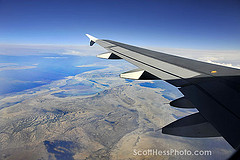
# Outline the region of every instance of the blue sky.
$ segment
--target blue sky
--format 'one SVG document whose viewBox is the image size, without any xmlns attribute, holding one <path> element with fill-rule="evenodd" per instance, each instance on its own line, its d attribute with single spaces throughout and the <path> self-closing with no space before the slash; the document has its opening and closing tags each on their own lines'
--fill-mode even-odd
<svg viewBox="0 0 240 160">
<path fill-rule="evenodd" d="M 83 45 L 88 43 L 88 38 L 84 35 L 88 33 L 100 38 L 110 39 L 141 46 L 157 46 L 173 48 L 215 49 L 219 49 L 240 50 L 240 1 L 227 0 L 223 1 L 219 0 L 215 1 L 203 0 L 136 0 L 103 0 L 99 1 L 95 0 L 84 1 L 80 0 L 0 0 L 0 43 L 9 44 L 62 44 Z"/>
</svg>

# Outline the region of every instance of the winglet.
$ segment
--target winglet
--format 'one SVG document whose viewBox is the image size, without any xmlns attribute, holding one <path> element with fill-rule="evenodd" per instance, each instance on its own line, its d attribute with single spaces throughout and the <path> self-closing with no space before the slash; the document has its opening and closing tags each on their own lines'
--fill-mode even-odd
<svg viewBox="0 0 240 160">
<path fill-rule="evenodd" d="M 97 41 L 95 40 L 99 40 L 97 38 L 92 36 L 88 34 L 85 35 L 90 39 L 90 46 L 91 46 Z"/>
</svg>

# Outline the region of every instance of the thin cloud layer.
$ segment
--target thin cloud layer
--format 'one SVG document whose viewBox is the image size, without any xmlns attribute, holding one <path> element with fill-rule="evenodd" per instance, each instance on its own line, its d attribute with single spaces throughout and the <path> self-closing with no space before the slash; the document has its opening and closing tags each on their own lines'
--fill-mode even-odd
<svg viewBox="0 0 240 160">
<path fill-rule="evenodd" d="M 103 48 L 97 45 L 91 47 L 87 45 L 81 45 L 77 46 L 69 45 L 16 45 L 0 44 L 0 55 L 18 56 L 35 55 L 49 55 L 53 54 L 64 55 L 68 55 L 87 56 L 96 56 L 96 55 L 105 51 Z"/>
<path fill-rule="evenodd" d="M 8 66 L 0 68 L 0 71 L 13 70 L 17 70 L 28 69 L 32 69 L 37 67 L 35 66 Z"/>
<path fill-rule="evenodd" d="M 55 57 L 53 56 L 48 56 L 51 55 L 65 55 L 86 56 L 95 56 L 106 51 L 105 49 L 97 45 L 95 45 L 91 47 L 88 45 L 78 45 L 80 46 L 72 45 L 14 45 L 0 44 L 0 55 L 22 56 L 31 55 L 46 55 L 46 57 Z M 154 50 L 179 56 L 198 60 L 227 66 L 232 67 L 240 67 L 240 50 L 208 50 L 186 49 L 169 48 L 153 47 L 149 47 L 143 46 L 143 48 L 148 48 L 152 50 Z"/>
</svg>

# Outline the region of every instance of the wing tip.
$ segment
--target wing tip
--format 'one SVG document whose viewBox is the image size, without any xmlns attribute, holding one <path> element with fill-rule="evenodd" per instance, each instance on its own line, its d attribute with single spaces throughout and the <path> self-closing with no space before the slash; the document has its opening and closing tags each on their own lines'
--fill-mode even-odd
<svg viewBox="0 0 240 160">
<path fill-rule="evenodd" d="M 95 42 L 97 42 L 95 41 L 99 39 L 95 37 L 88 34 L 85 35 L 92 41 Z"/>
</svg>

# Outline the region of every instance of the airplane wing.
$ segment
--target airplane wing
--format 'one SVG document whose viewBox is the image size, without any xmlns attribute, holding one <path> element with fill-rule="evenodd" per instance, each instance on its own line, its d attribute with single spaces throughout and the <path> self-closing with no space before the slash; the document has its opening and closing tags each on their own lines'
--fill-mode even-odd
<svg viewBox="0 0 240 160">
<path fill-rule="evenodd" d="M 120 74 L 120 77 L 124 78 L 140 80 L 154 80 L 161 79 L 177 87 L 182 92 L 184 96 L 171 102 L 169 105 L 180 108 L 197 108 L 199 112 L 178 120 L 162 128 L 162 133 L 172 135 L 190 137 L 214 137 L 223 136 L 233 148 L 237 148 L 240 144 L 240 70 L 219 65 L 212 64 L 168 54 L 154 51 L 125 44 L 109 40 L 98 39 L 92 36 L 87 34 L 90 39 L 90 44 L 91 46 L 96 43 L 105 48 L 108 52 L 98 55 L 97 57 L 109 59 L 124 59 L 138 67 L 137 69 Z"/>
</svg>

